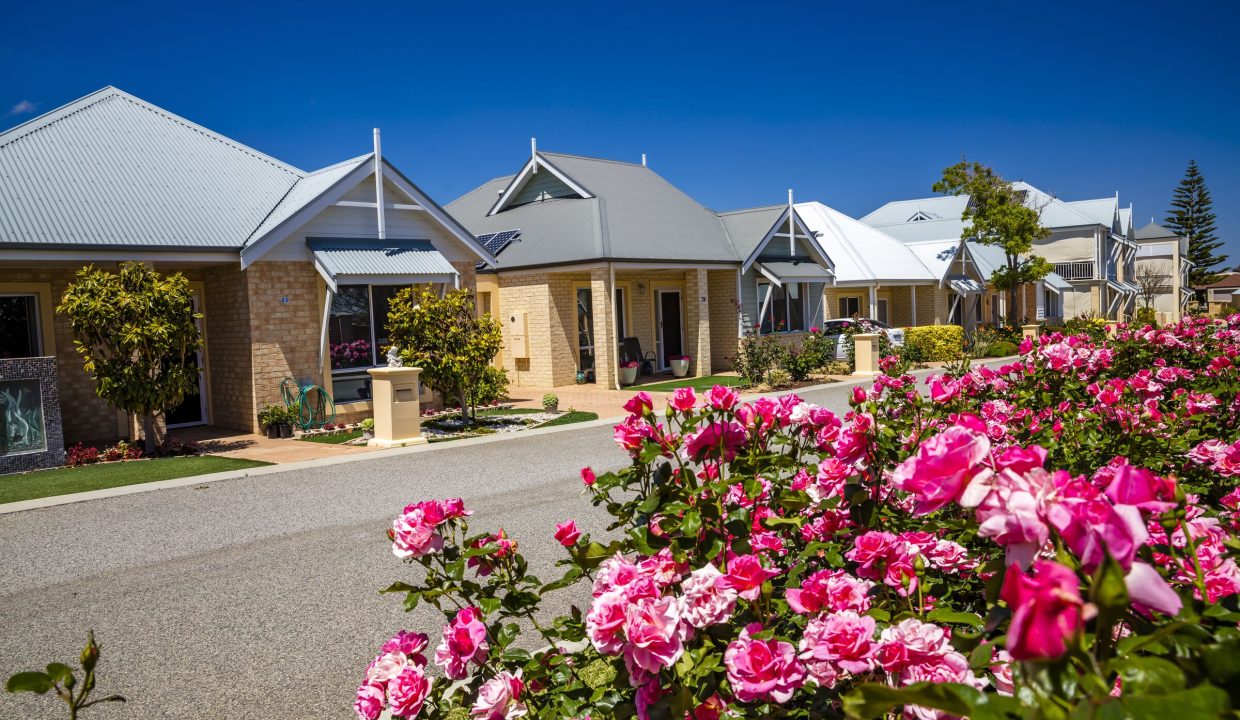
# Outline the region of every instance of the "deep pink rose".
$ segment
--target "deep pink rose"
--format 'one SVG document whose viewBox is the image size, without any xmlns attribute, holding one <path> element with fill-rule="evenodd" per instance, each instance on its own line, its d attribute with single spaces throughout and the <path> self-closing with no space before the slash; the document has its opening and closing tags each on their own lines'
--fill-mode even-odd
<svg viewBox="0 0 1240 720">
<path fill-rule="evenodd" d="M 521 679 L 522 671 L 518 670 L 515 674 L 503 671 L 483 684 L 470 711 L 472 717 L 487 720 L 512 720 L 526 715 L 527 709 L 520 698 L 525 686 Z"/>
<path fill-rule="evenodd" d="M 876 650 L 874 639 L 876 624 L 872 617 L 860 615 L 853 611 L 847 610 L 813 619 L 808 623 L 800 647 L 800 658 L 806 665 L 811 676 L 822 685 L 831 687 L 838 675 L 844 672 L 856 674 L 867 672 L 875 667 L 874 655 Z"/>
<path fill-rule="evenodd" d="M 654 674 L 665 668 L 671 667 L 681 656 L 684 650 L 683 641 L 690 629 L 681 622 L 679 606 L 676 599 L 670 596 L 659 598 L 644 598 L 626 606 L 624 631 L 627 641 L 623 648 L 626 664 L 640 668 L 648 673 Z"/>
<path fill-rule="evenodd" d="M 562 545 L 566 547 L 571 547 L 575 544 L 582 534 L 575 524 L 575 520 L 570 519 L 562 523 L 557 524 L 554 536 L 557 541 Z"/>
<path fill-rule="evenodd" d="M 682 581 L 682 618 L 694 627 L 701 628 L 721 623 L 731 617 L 736 605 L 737 591 L 731 588 L 722 586 L 723 574 L 712 565 L 708 564 L 694 571 Z"/>
<path fill-rule="evenodd" d="M 707 400 L 712 407 L 719 410 L 729 410 L 735 406 L 739 400 L 739 395 L 733 388 L 718 385 L 714 385 L 707 394 Z"/>
<path fill-rule="evenodd" d="M 412 557 L 417 558 L 440 551 L 443 546 L 443 538 L 435 530 L 434 524 L 427 522 L 421 509 L 416 508 L 410 512 L 403 514 L 394 521 L 391 533 L 393 542 L 393 554 L 400 558 Z"/>
<path fill-rule="evenodd" d="M 743 702 L 764 701 L 782 704 L 790 700 L 795 690 L 802 686 L 805 678 L 805 669 L 797 659 L 796 648 L 790 643 L 774 639 L 766 640 L 757 640 L 750 637 L 762 629 L 760 624 L 752 624 L 744 629 L 739 638 L 728 645 L 724 655 L 724 661 L 729 682 L 737 699 Z"/>
<path fill-rule="evenodd" d="M 689 387 L 684 387 L 675 389 L 669 404 L 676 410 L 681 412 L 688 413 L 692 411 L 696 405 L 697 400 L 694 390 Z"/>
<path fill-rule="evenodd" d="M 596 476 L 591 467 L 585 467 L 581 469 L 580 473 L 583 484 L 588 487 L 593 486 L 596 481 Z"/>
<path fill-rule="evenodd" d="M 1146 469 L 1132 466 L 1125 461 L 1115 468 L 1112 480 L 1106 489 L 1106 495 L 1116 505 L 1132 505 L 1149 512 L 1162 513 L 1175 507 L 1176 483 L 1174 479 L 1159 476 Z"/>
<path fill-rule="evenodd" d="M 467 607 L 460 610 L 450 624 L 444 627 L 442 640 L 435 653 L 435 664 L 442 668 L 447 677 L 454 680 L 459 680 L 469 676 L 469 663 L 481 664 L 485 661 L 489 646 L 486 639 L 486 627 L 481 621 L 481 613 L 477 608 Z"/>
<path fill-rule="evenodd" d="M 610 656 L 618 655 L 623 647 L 622 633 L 626 618 L 625 610 L 629 602 L 621 590 L 614 590 L 595 597 L 590 610 L 586 617 L 586 634 L 595 648 L 600 654 Z"/>
<path fill-rule="evenodd" d="M 822 612 L 837 612 L 845 610 L 866 611 L 870 606 L 868 592 L 875 585 L 871 582 L 855 578 L 843 570 L 819 570 L 803 580 L 799 588 L 787 589 L 786 598 L 793 611 L 800 614 L 812 615 Z"/>
<path fill-rule="evenodd" d="M 354 710 L 360 720 L 377 720 L 385 707 L 386 696 L 384 686 L 367 683 L 358 688 L 354 705 Z"/>
<path fill-rule="evenodd" d="M 1006 650 L 1017 660 L 1053 660 L 1065 654 L 1067 640 L 1084 627 L 1083 603 L 1079 590 L 1079 579 L 1071 569 L 1053 561 L 1039 560 L 1033 564 L 1033 575 L 1027 575 L 1016 566 L 1009 566 L 1000 595 L 1013 613 L 1007 636 Z"/>
<path fill-rule="evenodd" d="M 431 683 L 420 668 L 406 667 L 398 676 L 390 680 L 387 685 L 388 698 L 393 715 L 409 719 L 417 716 L 430 689 Z"/>
<path fill-rule="evenodd" d="M 654 436 L 654 429 L 639 416 L 635 415 L 630 415 L 614 427 L 614 440 L 623 448 L 633 453 L 641 448 L 643 441 Z"/>
<path fill-rule="evenodd" d="M 639 416 L 653 410 L 653 402 L 651 396 L 646 391 L 641 391 L 636 394 L 624 404 L 623 409 L 632 415 Z"/>
<path fill-rule="evenodd" d="M 421 633 L 412 633 L 402 630 L 383 645 L 381 649 L 383 653 L 401 652 L 408 657 L 418 655 L 424 651 L 428 645 L 428 635 Z"/>
<path fill-rule="evenodd" d="M 1126 505 L 1114 505 L 1104 497 L 1089 498 L 1070 498 L 1051 506 L 1047 513 L 1048 520 L 1079 560 L 1085 573 L 1093 573 L 1109 553 L 1126 570 L 1130 568 L 1138 549 L 1149 536 L 1139 510 L 1135 507 Z"/>
<path fill-rule="evenodd" d="M 970 481 L 984 470 L 981 465 L 990 450 L 990 441 L 985 435 L 959 426 L 953 426 L 926 440 L 919 446 L 916 455 L 909 458 L 896 468 L 892 476 L 892 483 L 898 488 L 914 495 L 918 499 L 914 514 L 921 515 L 931 512 L 959 499 Z"/>
<path fill-rule="evenodd" d="M 752 601 L 757 598 L 765 581 L 780 574 L 779 570 L 769 570 L 763 567 L 759 556 L 751 554 L 733 557 L 728 563 L 728 573 L 719 581 L 723 587 L 735 590 L 741 598 Z"/>
<path fill-rule="evenodd" d="M 731 462 L 745 443 L 746 435 L 744 428 L 736 420 L 726 422 L 712 422 L 702 426 L 685 437 L 682 455 L 686 460 L 698 462 L 708 459 L 720 459 L 720 452 L 725 462 Z"/>
</svg>

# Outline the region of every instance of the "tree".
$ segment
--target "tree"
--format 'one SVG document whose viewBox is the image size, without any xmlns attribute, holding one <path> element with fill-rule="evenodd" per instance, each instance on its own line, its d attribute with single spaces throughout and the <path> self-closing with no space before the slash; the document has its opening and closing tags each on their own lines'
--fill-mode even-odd
<svg viewBox="0 0 1240 720">
<path fill-rule="evenodd" d="M 428 289 L 405 288 L 391 300 L 388 322 L 389 340 L 398 348 L 404 365 L 422 368 L 422 381 L 447 398 L 456 398 L 461 408 L 463 420 L 470 421 L 474 409 L 471 400 L 479 395 L 471 389 L 491 380 L 488 369 L 492 360 L 502 347 L 500 324 L 488 314 L 480 317 L 476 314 L 473 295 L 463 289 L 440 295 Z"/>
<path fill-rule="evenodd" d="M 1135 271 L 1134 280 L 1138 290 L 1138 295 L 1144 307 L 1153 308 L 1157 296 L 1170 291 L 1169 281 L 1170 275 L 1170 266 L 1164 262 L 1156 265 L 1144 264 Z"/>
<path fill-rule="evenodd" d="M 1212 200 L 1204 179 L 1194 160 L 1190 160 L 1185 176 L 1180 182 L 1173 195 L 1172 208 L 1164 222 L 1179 237 L 1187 239 L 1188 245 L 1187 258 L 1194 263 L 1189 276 L 1190 287 L 1198 288 L 1217 281 L 1221 275 L 1215 267 L 1226 262 L 1228 256 L 1214 253 L 1224 244 L 1215 235 L 1215 214 L 1212 210 Z"/>
<path fill-rule="evenodd" d="M 945 169 L 941 179 L 931 187 L 936 192 L 953 195 L 968 195 L 970 200 L 961 217 L 967 223 L 960 238 L 1003 249 L 1006 258 L 1005 266 L 993 271 L 990 282 L 999 290 L 1007 293 L 1007 321 L 1013 325 L 1017 325 L 1019 308 L 1017 292 L 1024 284 L 1042 279 L 1053 269 L 1045 259 L 1032 253 L 1034 241 L 1050 236 L 1049 231 L 1040 224 L 1039 211 L 1026 205 L 1022 194 L 989 167 L 964 159 Z"/>
<path fill-rule="evenodd" d="M 156 415 L 180 404 L 187 395 L 198 391 L 198 368 L 193 361 L 195 353 L 203 346 L 196 322 L 201 316 L 194 312 L 189 281 L 179 273 L 167 277 L 137 262 L 123 262 L 115 273 L 89 266 L 79 269 L 75 281 L 67 288 L 56 311 L 68 317 L 78 353 L 83 357 L 85 372 L 93 377 L 98 395 L 116 408 L 142 418 L 145 451 L 150 455 L 156 448 Z"/>
</svg>

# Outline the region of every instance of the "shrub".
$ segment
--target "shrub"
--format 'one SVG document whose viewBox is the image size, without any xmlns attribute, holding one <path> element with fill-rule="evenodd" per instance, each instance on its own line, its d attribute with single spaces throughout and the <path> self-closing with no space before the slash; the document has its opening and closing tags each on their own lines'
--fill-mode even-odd
<svg viewBox="0 0 1240 720">
<path fill-rule="evenodd" d="M 1018 346 L 1006 340 L 1000 340 L 990 343 L 987 347 L 985 353 L 985 357 L 1005 357 L 1017 355 L 1020 352 Z"/>
<path fill-rule="evenodd" d="M 851 374 L 853 368 L 849 362 L 841 360 L 831 360 L 823 365 L 821 372 L 828 375 L 833 375 L 842 376 Z"/>
<path fill-rule="evenodd" d="M 733 359 L 733 369 L 742 379 L 745 386 L 751 386 L 769 382 L 768 374 L 773 370 L 782 367 L 787 349 L 774 334 L 759 335 L 751 329 L 740 341 L 737 354 Z"/>
<path fill-rule="evenodd" d="M 469 389 L 469 396 L 472 408 L 494 405 L 508 397 L 507 391 L 509 382 L 506 371 L 502 368 L 489 365 L 481 374 L 478 379 Z"/>
<path fill-rule="evenodd" d="M 1134 319 L 1137 324 L 1156 326 L 1157 320 L 1156 311 L 1151 307 L 1141 307 L 1136 310 Z"/>
<path fill-rule="evenodd" d="M 785 387 L 789 385 L 793 382 L 794 378 L 788 371 L 781 368 L 775 368 L 768 372 L 767 377 L 767 382 L 771 387 L 776 388 Z"/>
<path fill-rule="evenodd" d="M 101 461 L 106 462 L 111 462 L 129 459 L 136 459 L 142 457 L 142 451 L 140 447 L 130 445 L 124 441 L 120 441 L 114 445 L 103 450 L 99 455 Z"/>
<path fill-rule="evenodd" d="M 548 393 L 543 396 L 542 401 L 542 405 L 544 409 L 550 409 L 558 406 L 559 399 L 556 395 Z"/>
<path fill-rule="evenodd" d="M 373 418 L 368 417 L 362 420 L 360 424 L 360 428 L 363 432 L 367 432 L 371 433 L 374 432 L 375 422 Z"/>
<path fill-rule="evenodd" d="M 562 575 L 545 583 L 533 574 L 514 537 L 471 529 L 461 500 L 416 502 L 400 512 L 390 531 L 393 553 L 416 567 L 410 579 L 390 585 L 408 611 L 425 602 L 443 611 L 442 642 L 404 630 L 386 643 L 363 677 L 356 704 L 364 718 L 390 708 L 395 716 L 455 717 L 476 716 L 548 718 L 875 718 L 892 712 L 913 718 L 1162 717 L 1174 706 L 1194 718 L 1231 717 L 1229 691 L 1240 685 L 1237 653 L 1240 586 L 1234 530 L 1240 526 L 1240 371 L 1231 358 L 1240 346 L 1240 315 L 1225 325 L 1193 320 L 1164 331 L 1124 331 L 1097 344 L 1084 337 L 1043 336 L 1022 361 L 997 369 L 955 370 L 929 379 L 930 398 L 913 391 L 913 377 L 881 375 L 870 389 L 853 388 L 851 413 L 842 418 L 790 395 L 744 403 L 731 388 L 716 387 L 697 405 L 691 392 L 664 413 L 638 393 L 613 435 L 631 462 L 618 472 L 581 471 L 593 503 L 614 517 L 608 536 L 594 540 L 570 519 L 556 526 L 555 537 L 565 549 Z M 539 612 L 541 600 L 566 587 L 590 604 L 553 619 Z M 426 667 L 432 661 L 449 679 L 430 683 Z M 540 637 L 522 640 L 520 622 Z"/>
<path fill-rule="evenodd" d="M 960 359 L 964 356 L 964 328 L 956 325 L 931 325 L 905 328 L 905 347 L 911 352 L 919 354 L 918 361 L 927 362 L 947 362 Z"/>
<path fill-rule="evenodd" d="M 79 442 L 71 447 L 66 451 L 65 461 L 68 466 L 79 466 L 98 462 L 100 454 L 98 449 L 94 447 L 85 445 Z"/>
<path fill-rule="evenodd" d="M 805 381 L 811 373 L 823 365 L 822 360 L 817 354 L 807 351 L 803 348 L 791 349 L 783 358 L 781 369 L 794 381 Z"/>
</svg>

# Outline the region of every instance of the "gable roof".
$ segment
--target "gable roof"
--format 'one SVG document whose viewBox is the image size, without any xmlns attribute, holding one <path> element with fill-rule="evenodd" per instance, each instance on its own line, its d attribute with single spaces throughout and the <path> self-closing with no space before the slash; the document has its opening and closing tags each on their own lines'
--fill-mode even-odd
<svg viewBox="0 0 1240 720">
<path fill-rule="evenodd" d="M 862 217 L 860 221 L 871 226 L 950 219 L 959 220 L 968 204 L 969 200 L 968 196 L 937 196 L 925 198 L 890 202 Z M 919 216 L 924 216 L 927 220 L 912 220 Z"/>
<path fill-rule="evenodd" d="M 924 262 L 903 243 L 870 226 L 865 224 L 819 202 L 796 203 L 797 212 L 815 234 L 817 242 L 834 262 L 837 284 L 858 283 L 880 281 L 936 281 L 940 279 Z"/>
<path fill-rule="evenodd" d="M 1225 275 L 1215 282 L 1207 285 L 1200 286 L 1198 289 L 1226 288 L 1235 288 L 1240 287 L 1240 272 L 1233 272 Z"/>
<path fill-rule="evenodd" d="M 1096 224 L 1112 229 L 1116 226 L 1119 212 L 1117 197 L 1106 198 L 1074 201 L 1065 201 L 1066 205 L 1086 216 Z"/>
<path fill-rule="evenodd" d="M 446 206 L 475 236 L 520 228 L 520 238 L 501 251 L 504 268 L 530 267 L 596 260 L 653 260 L 695 262 L 738 262 L 740 253 L 719 215 L 708 210 L 645 165 L 539 151 L 540 166 L 551 166 L 589 192 L 590 197 L 554 197 L 491 211 L 497 207 L 497 198 L 513 188 L 516 175 L 493 179 Z"/>
<path fill-rule="evenodd" d="M 1150 221 L 1150 223 L 1138 229 L 1134 233 L 1134 237 L 1139 240 L 1158 239 L 1176 239 L 1177 237 L 1174 231 Z"/>
</svg>

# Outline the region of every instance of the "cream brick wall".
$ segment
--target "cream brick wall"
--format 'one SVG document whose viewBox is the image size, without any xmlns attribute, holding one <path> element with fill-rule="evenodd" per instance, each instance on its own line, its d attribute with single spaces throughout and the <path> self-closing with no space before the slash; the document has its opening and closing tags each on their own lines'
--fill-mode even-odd
<svg viewBox="0 0 1240 720">
<path fill-rule="evenodd" d="M 250 309 L 247 277 L 237 264 L 209 269 L 204 273 L 205 305 L 204 321 L 208 340 L 207 355 L 210 378 L 212 424 L 235 429 L 253 430 L 254 414 L 252 359 L 250 348 Z"/>
<path fill-rule="evenodd" d="M 738 350 L 739 340 L 739 327 L 737 288 L 737 270 L 708 270 L 711 363 L 710 372 L 728 371 L 732 369 L 732 360 Z"/>
<path fill-rule="evenodd" d="M 319 287 L 324 282 L 309 262 L 258 262 L 245 271 L 250 312 L 250 336 L 253 394 L 250 416 L 251 429 L 258 430 L 257 410 L 265 405 L 281 403 L 279 384 L 283 378 L 290 377 L 301 384 L 322 382 L 318 346 L 321 330 L 321 306 Z"/>
<path fill-rule="evenodd" d="M 501 311 L 505 317 L 523 312 L 527 314 L 529 358 L 516 358 L 511 351 L 502 352 L 502 359 L 512 385 L 519 386 L 547 387 L 552 385 L 551 332 L 551 311 L 548 280 L 549 276 L 544 273 L 499 276 L 497 294 Z"/>
</svg>

